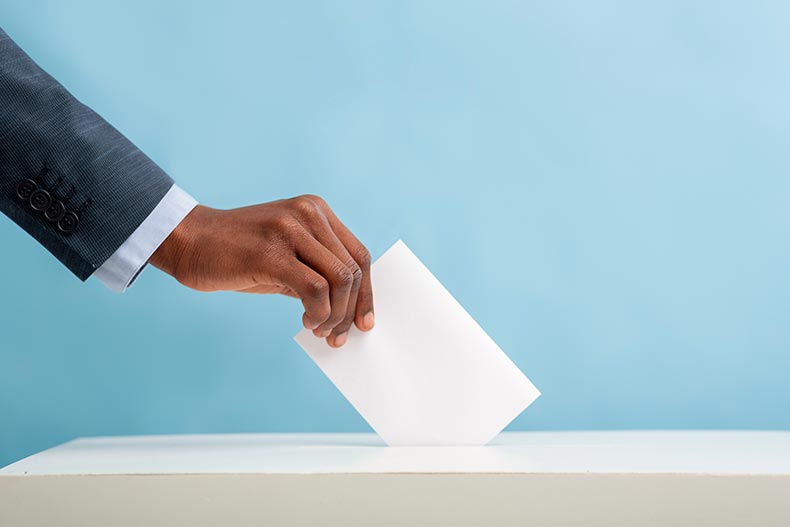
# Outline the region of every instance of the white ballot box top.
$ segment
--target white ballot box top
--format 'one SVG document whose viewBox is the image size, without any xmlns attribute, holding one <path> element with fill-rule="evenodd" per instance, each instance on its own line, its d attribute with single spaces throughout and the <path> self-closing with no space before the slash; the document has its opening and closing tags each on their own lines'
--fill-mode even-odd
<svg viewBox="0 0 790 527">
<path fill-rule="evenodd" d="M 770 431 L 594 431 L 590 432 L 511 432 L 501 434 L 488 445 L 480 447 L 387 447 L 375 434 L 262 434 L 102 437 L 77 439 L 34 455 L 0 469 L 0 476 L 127 474 L 442 474 L 462 473 L 497 474 L 665 474 L 790 475 L 790 432 Z"/>
</svg>

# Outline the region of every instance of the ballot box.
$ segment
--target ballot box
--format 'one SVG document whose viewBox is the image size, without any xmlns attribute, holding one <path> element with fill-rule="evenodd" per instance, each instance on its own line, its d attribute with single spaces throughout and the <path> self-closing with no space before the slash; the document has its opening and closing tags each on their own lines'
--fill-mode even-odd
<svg viewBox="0 0 790 527">
<path fill-rule="evenodd" d="M 373 434 L 292 434 L 105 437 L 77 439 L 0 469 L 0 525 L 5 526 L 389 526 L 393 525 L 502 526 L 790 526 L 790 432 L 633 431 L 625 432 L 518 432 L 502 434 L 484 447 L 387 447 Z"/>
</svg>

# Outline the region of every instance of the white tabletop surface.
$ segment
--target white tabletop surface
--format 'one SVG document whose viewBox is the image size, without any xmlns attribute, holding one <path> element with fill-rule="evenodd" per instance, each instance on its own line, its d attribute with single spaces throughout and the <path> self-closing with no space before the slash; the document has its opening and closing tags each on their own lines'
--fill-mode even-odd
<svg viewBox="0 0 790 527">
<path fill-rule="evenodd" d="M 29 457 L 0 470 L 0 476 L 104 474 L 307 474 L 362 473 L 671 473 L 742 475 L 790 475 L 790 432 L 718 431 L 619 431 L 615 432 L 514 432 L 501 434 L 486 447 L 386 447 L 375 434 L 266 434 L 106 437 L 78 439 Z"/>
</svg>

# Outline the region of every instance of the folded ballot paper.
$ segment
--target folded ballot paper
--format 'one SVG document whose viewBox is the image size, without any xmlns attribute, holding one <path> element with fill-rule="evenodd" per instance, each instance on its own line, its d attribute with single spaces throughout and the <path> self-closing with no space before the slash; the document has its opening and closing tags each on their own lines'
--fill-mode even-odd
<svg viewBox="0 0 790 527">
<path fill-rule="evenodd" d="M 391 446 L 466 445 L 485 445 L 540 395 L 539 391 L 409 249 L 402 241 L 398 241 L 373 264 L 371 273 L 376 314 L 376 327 L 366 334 L 353 327 L 343 348 L 333 349 L 306 329 L 294 338 L 374 430 Z"/>
</svg>

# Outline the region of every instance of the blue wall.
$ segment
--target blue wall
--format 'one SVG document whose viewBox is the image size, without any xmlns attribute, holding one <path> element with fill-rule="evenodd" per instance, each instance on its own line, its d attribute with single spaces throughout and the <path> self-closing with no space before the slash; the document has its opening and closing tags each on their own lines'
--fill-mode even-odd
<svg viewBox="0 0 790 527">
<path fill-rule="evenodd" d="M 199 200 L 216 207 L 232 207 L 308 192 L 322 194 L 377 256 L 399 237 L 407 243 L 545 394 L 511 429 L 666 428 L 790 428 L 790 9 L 786 2 L 655 1 L 651 2 L 273 2 L 45 1 L 0 1 L 0 23 L 41 65 L 139 145 Z M 365 424 L 291 339 L 300 326 L 299 304 L 291 299 L 192 292 L 151 268 L 126 295 L 111 294 L 95 281 L 82 284 L 10 221 L 0 219 L 0 350 L 0 464 L 81 435 L 202 432 L 365 431 Z"/>
</svg>

